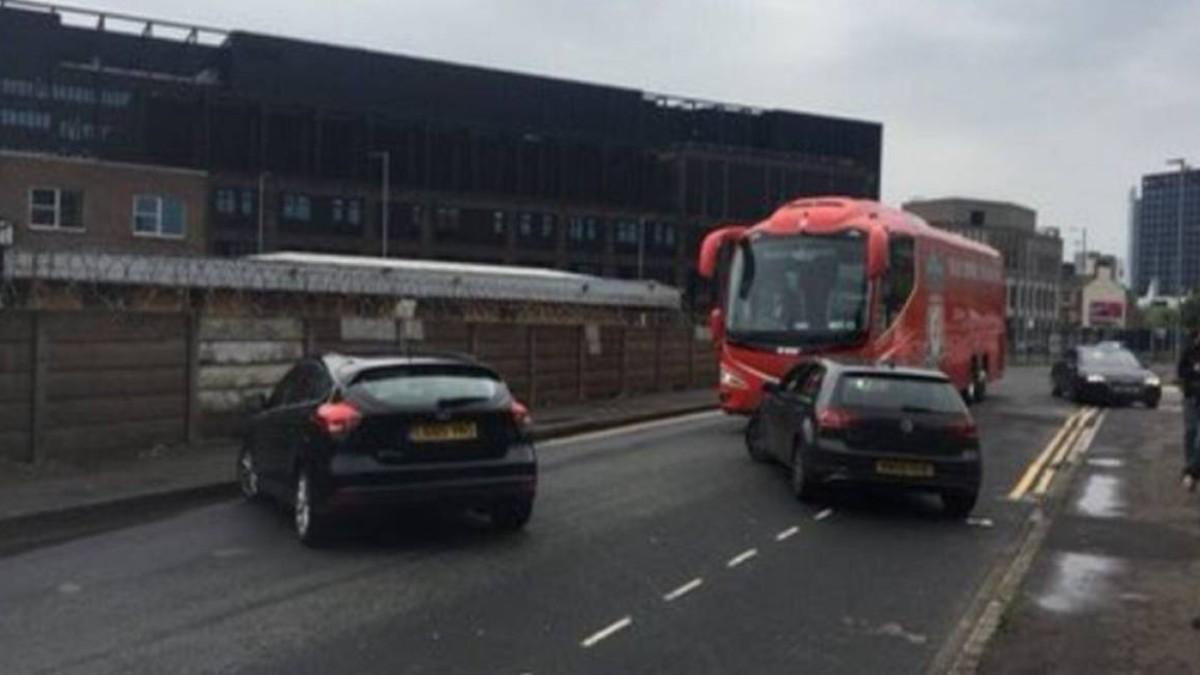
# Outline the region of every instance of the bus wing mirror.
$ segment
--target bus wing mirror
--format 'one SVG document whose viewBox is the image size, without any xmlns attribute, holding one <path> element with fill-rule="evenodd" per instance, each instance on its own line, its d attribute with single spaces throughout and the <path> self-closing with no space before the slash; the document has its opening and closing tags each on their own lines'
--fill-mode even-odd
<svg viewBox="0 0 1200 675">
<path fill-rule="evenodd" d="M 708 319 L 708 326 L 711 339 L 715 342 L 723 341 L 725 336 L 724 334 L 725 330 L 723 311 L 719 308 L 714 308 L 710 313 Z"/>
<path fill-rule="evenodd" d="M 873 278 L 881 277 L 887 272 L 888 264 L 888 240 L 887 233 L 880 228 L 875 228 L 869 231 L 867 246 L 867 259 L 868 277 Z"/>
<path fill-rule="evenodd" d="M 715 272 L 720 251 L 726 245 L 734 241 L 744 233 L 747 228 L 743 226 L 725 226 L 714 230 L 705 237 L 701 245 L 697 267 L 698 274 L 705 279 L 711 279 Z"/>
</svg>

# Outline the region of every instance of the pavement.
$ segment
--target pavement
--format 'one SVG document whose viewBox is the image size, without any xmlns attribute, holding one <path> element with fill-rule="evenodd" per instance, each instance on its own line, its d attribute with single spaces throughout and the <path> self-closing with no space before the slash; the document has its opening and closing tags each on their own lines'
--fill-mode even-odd
<svg viewBox="0 0 1200 675">
<path fill-rule="evenodd" d="M 1177 389 L 1170 389 L 1157 412 L 1134 407 L 1111 410 L 1063 496 L 1063 504 L 982 661 L 980 672 L 987 674 L 1082 673 L 1200 673 L 1200 595 L 1200 495 L 1186 493 L 1179 485 L 1182 450 L 1181 398 Z"/>
<path fill-rule="evenodd" d="M 790 496 L 782 469 L 750 461 L 742 445 L 743 420 L 708 412 L 542 441 L 539 495 L 533 520 L 523 534 L 499 535 L 470 518 L 411 513 L 386 523 L 366 523 L 325 550 L 308 550 L 296 543 L 280 511 L 230 498 L 95 535 L 0 558 L 0 672 L 7 673 L 679 673 L 925 673 L 951 648 L 992 577 L 1020 548 L 1038 503 L 1008 498 L 1012 488 L 1077 408 L 1049 397 L 1045 369 L 1012 369 L 976 412 L 985 458 L 983 496 L 972 519 L 948 520 L 933 497 L 840 491 L 815 504 L 800 504 Z"/>
<path fill-rule="evenodd" d="M 236 441 L 215 441 L 194 447 L 148 449 L 135 460 L 77 466 L 50 464 L 34 467 L 13 463 L 0 464 L 0 554 L 18 551 L 175 512 L 236 493 L 233 464 L 237 448 Z M 541 440 L 715 408 L 716 398 L 711 389 L 649 394 L 581 404 L 566 405 L 534 411 L 535 436 Z"/>
</svg>

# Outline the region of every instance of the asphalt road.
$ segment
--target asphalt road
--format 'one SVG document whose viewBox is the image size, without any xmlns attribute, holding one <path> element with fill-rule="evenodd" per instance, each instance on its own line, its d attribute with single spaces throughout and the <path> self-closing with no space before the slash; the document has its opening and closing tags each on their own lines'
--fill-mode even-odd
<svg viewBox="0 0 1200 675">
<path fill-rule="evenodd" d="M 941 646 L 991 566 L 1011 549 L 1030 504 L 1006 500 L 1019 474 L 1056 431 L 1071 408 L 1049 398 L 1042 370 L 1014 370 L 975 413 L 985 442 L 985 490 L 975 514 L 985 524 L 946 520 L 935 498 L 840 493 L 824 504 L 802 505 L 790 498 L 783 470 L 750 462 L 742 447 L 740 420 L 709 414 L 544 444 L 538 509 L 526 534 L 494 535 L 469 519 L 412 518 L 385 528 L 368 528 L 326 550 L 309 551 L 294 542 L 283 515 L 270 508 L 229 501 L 131 528 L 0 559 L 0 673 L 114 673 L 258 672 L 303 673 L 920 673 Z"/>
</svg>

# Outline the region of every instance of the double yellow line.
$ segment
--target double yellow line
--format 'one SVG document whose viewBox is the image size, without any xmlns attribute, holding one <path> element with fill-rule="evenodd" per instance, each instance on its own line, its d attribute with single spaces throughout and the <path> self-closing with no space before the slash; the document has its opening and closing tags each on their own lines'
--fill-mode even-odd
<svg viewBox="0 0 1200 675">
<path fill-rule="evenodd" d="M 1030 494 L 1042 497 L 1048 490 L 1056 473 L 1071 453 L 1078 445 L 1083 434 L 1097 422 L 1101 410 L 1094 407 L 1085 407 L 1071 415 L 1043 450 L 1027 468 L 1009 494 L 1010 500 L 1019 500 Z"/>
</svg>

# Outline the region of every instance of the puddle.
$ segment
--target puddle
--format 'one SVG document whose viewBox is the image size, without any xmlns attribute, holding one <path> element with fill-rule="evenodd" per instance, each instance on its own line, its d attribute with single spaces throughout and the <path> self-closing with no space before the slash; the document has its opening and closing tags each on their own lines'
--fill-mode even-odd
<svg viewBox="0 0 1200 675">
<path fill-rule="evenodd" d="M 1122 562 L 1116 558 L 1076 553 L 1065 553 L 1058 555 L 1050 592 L 1038 598 L 1036 603 L 1043 609 L 1059 613 L 1077 613 L 1103 604 L 1113 593 L 1111 577 L 1122 569 Z"/>
<path fill-rule="evenodd" d="M 1100 468 L 1121 468 L 1125 464 L 1123 460 L 1114 458 L 1092 458 L 1087 461 L 1088 465 Z"/>
<path fill-rule="evenodd" d="M 1113 518 L 1122 515 L 1124 504 L 1120 496 L 1120 480 L 1112 476 L 1094 474 L 1089 476 L 1083 492 L 1076 503 L 1076 509 L 1085 515 L 1101 518 Z"/>
</svg>

